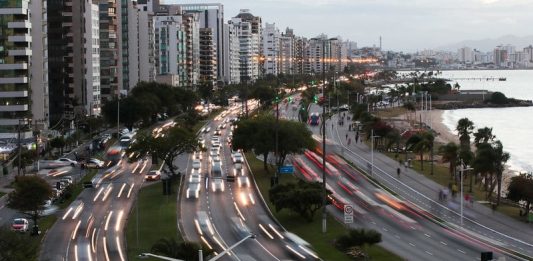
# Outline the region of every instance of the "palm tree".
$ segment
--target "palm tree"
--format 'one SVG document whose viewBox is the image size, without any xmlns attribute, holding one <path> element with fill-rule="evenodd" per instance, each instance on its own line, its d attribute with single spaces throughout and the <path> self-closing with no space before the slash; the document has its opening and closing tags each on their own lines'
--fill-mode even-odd
<svg viewBox="0 0 533 261">
<path fill-rule="evenodd" d="M 416 133 L 418 134 L 414 135 L 410 138 L 408 140 L 406 144 L 411 146 L 413 151 L 416 152 L 420 153 L 421 170 L 424 171 L 423 158 L 424 153 L 433 149 L 434 136 L 431 132 L 425 131 L 427 132 Z M 405 146 L 408 147 L 410 146 Z"/>
<path fill-rule="evenodd" d="M 476 147 L 481 143 L 488 143 L 494 141 L 494 140 L 496 137 L 496 136 L 492 134 L 492 128 L 485 127 L 483 128 L 478 129 L 476 133 L 474 133 L 474 143 L 476 146 Z"/>
<path fill-rule="evenodd" d="M 493 175 L 496 171 L 496 154 L 492 145 L 488 143 L 480 143 L 477 149 L 475 158 L 473 159 L 472 165 L 476 173 L 480 173 L 484 177 L 485 183 L 485 191 L 487 192 L 486 199 L 490 198 L 491 191 L 489 191 L 489 184 L 493 184 Z"/>
<path fill-rule="evenodd" d="M 501 188 L 503 176 L 504 166 L 506 162 L 510 159 L 510 154 L 506 152 L 503 151 L 503 146 L 501 142 L 497 140 L 497 141 L 494 142 L 494 149 L 497 161 L 496 162 L 495 166 L 497 182 L 497 205 L 499 205 L 501 197 Z"/>
<path fill-rule="evenodd" d="M 187 241 L 179 242 L 172 238 L 161 238 L 152 246 L 151 251 L 156 254 L 160 254 L 166 256 L 166 257 L 184 259 L 182 260 L 191 261 L 198 260 L 199 258 L 198 254 L 200 249 L 202 249 L 202 253 L 204 258 L 205 258 L 214 252 L 208 248 L 201 245 L 195 242 L 191 242 Z"/>
<path fill-rule="evenodd" d="M 473 129 L 474 131 L 474 123 L 467 118 L 463 118 L 458 121 L 456 128 L 457 132 L 458 131 L 460 142 L 462 147 L 470 146 L 470 134 L 471 136 Z"/>
<path fill-rule="evenodd" d="M 439 151 L 442 155 L 443 159 L 445 162 L 449 162 L 449 167 L 450 177 L 453 178 L 455 170 L 459 157 L 459 147 L 456 143 L 452 142 L 450 142 L 445 145 L 440 147 Z"/>
</svg>

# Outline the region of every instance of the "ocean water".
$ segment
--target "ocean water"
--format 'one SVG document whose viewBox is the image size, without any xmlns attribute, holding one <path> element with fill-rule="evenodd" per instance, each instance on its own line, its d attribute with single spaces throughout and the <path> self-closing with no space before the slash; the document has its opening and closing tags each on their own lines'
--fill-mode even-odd
<svg viewBox="0 0 533 261">
<path fill-rule="evenodd" d="M 452 132 L 456 133 L 455 128 L 459 119 L 466 117 L 473 121 L 476 129 L 486 127 L 493 128 L 493 133 L 502 143 L 505 151 L 510 152 L 511 158 L 507 164 L 510 170 L 522 172 L 533 172 L 533 107 L 518 107 L 514 108 L 495 108 L 448 110 L 443 112 L 443 122 Z M 442 78 L 481 78 L 494 77 L 498 78 L 503 77 L 507 79 L 506 81 L 466 80 L 452 80 L 451 84 L 459 83 L 462 90 L 483 89 L 503 92 L 507 97 L 520 99 L 533 100 L 533 70 L 491 70 L 489 71 L 446 71 L 442 73 Z"/>
</svg>

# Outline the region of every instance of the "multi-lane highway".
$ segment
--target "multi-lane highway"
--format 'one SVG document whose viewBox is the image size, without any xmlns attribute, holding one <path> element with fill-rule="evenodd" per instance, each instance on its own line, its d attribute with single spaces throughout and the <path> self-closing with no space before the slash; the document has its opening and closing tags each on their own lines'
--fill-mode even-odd
<svg viewBox="0 0 533 261">
<path fill-rule="evenodd" d="M 59 215 L 56 222 L 48 232 L 43 243 L 40 260 L 126 260 L 123 228 L 134 199 L 144 179 L 144 174 L 150 169 L 151 163 L 147 160 L 129 163 L 124 158 L 116 166 L 100 170 L 93 182 L 94 188 L 85 189 L 75 201 Z"/>
<path fill-rule="evenodd" d="M 211 129 L 202 135 L 207 151 L 202 153 L 201 180 L 201 188 L 198 198 L 187 197 L 187 191 L 190 175 L 195 170 L 189 167 L 180 198 L 180 218 L 183 235 L 189 240 L 203 242 L 219 252 L 238 242 L 250 233 L 254 234 L 255 238 L 248 239 L 231 251 L 231 255 L 226 256 L 226 260 L 278 260 L 299 259 L 304 257 L 312 259 L 313 252 L 306 248 L 293 243 L 289 240 L 281 227 L 272 220 L 266 208 L 263 204 L 245 162 L 242 163 L 243 168 L 242 172 L 237 172 L 232 157 L 232 150 L 228 143 L 231 130 L 228 120 L 236 117 L 240 107 L 233 107 L 218 117 L 206 127 Z M 220 174 L 213 170 L 215 154 L 209 152 L 215 142 L 214 136 L 218 136 L 221 145 L 220 154 L 222 170 L 223 191 L 215 183 Z M 227 175 L 235 175 L 235 182 L 227 182 Z M 220 135 L 214 135 L 217 127 L 226 124 L 225 128 L 219 128 Z M 241 178 L 241 186 L 238 185 Z M 249 181 L 247 186 L 245 180 Z"/>
<path fill-rule="evenodd" d="M 381 206 L 368 209 L 360 219 L 356 219 L 356 225 L 376 229 L 382 233 L 384 246 L 404 257 L 414 260 L 443 259 L 453 257 L 454 260 L 475 260 L 480 258 L 480 253 L 486 251 L 492 251 L 495 257 L 504 256 L 508 258 L 526 260 L 530 252 L 531 246 L 526 239 L 513 237 L 481 225 L 475 226 L 476 221 L 465 218 L 465 227 L 459 227 L 456 212 L 418 192 L 418 187 L 410 188 L 395 175 L 397 163 L 392 160 L 387 161 L 382 159 L 374 161 L 374 178 L 378 178 L 381 183 L 390 188 L 403 200 L 396 200 L 390 194 L 386 197 L 376 197 L 376 188 L 361 174 L 352 169 L 358 178 L 354 181 L 347 180 L 359 191 Z M 327 145 L 327 153 L 336 153 L 355 163 L 360 169 L 366 169 L 371 159 L 369 148 L 364 150 L 361 145 L 356 145 L 349 146 L 345 135 L 348 130 L 347 124 L 343 126 L 337 125 L 338 119 L 335 115 L 326 125 Z M 346 186 L 342 187 L 336 177 L 330 177 L 328 184 L 343 199 L 348 203 L 356 206 L 361 205 L 361 197 L 347 193 Z M 395 215 L 390 215 L 390 208 L 397 206 L 402 203 L 399 213 L 415 222 L 417 229 L 407 229 L 397 224 L 405 218 Z M 321 108 L 313 104 L 309 110 L 320 114 Z M 296 118 L 289 111 L 281 113 L 289 118 Z M 317 136 L 320 132 L 319 127 L 310 127 Z M 337 211 L 329 212 L 342 218 L 341 212 Z M 354 134 L 349 134 L 352 139 Z"/>
</svg>

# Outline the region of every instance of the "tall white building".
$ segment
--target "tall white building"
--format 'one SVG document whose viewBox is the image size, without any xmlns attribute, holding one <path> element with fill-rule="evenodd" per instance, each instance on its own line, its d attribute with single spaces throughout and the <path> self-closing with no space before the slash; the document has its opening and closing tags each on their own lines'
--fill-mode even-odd
<svg viewBox="0 0 533 261">
<path fill-rule="evenodd" d="M 158 75 L 174 75 L 178 76 L 178 81 L 180 85 L 185 85 L 188 80 L 187 67 L 187 63 L 186 34 L 181 15 L 167 16 L 158 15 L 154 17 L 156 66 Z"/>
<path fill-rule="evenodd" d="M 0 129 L 0 138 L 16 138 L 19 123 L 28 124 L 24 119 L 37 120 L 46 120 L 45 103 L 46 94 L 45 75 L 44 71 L 38 72 L 39 69 L 46 70 L 44 37 L 45 33 L 42 26 L 46 18 L 42 1 L 18 0 L 20 1 L 0 1 Z M 24 128 L 21 133 L 21 138 L 28 138 L 32 136 L 32 130 Z M 32 35 L 31 30 L 34 25 L 37 32 Z M 33 59 L 34 51 L 41 58 Z M 37 42 L 33 51 L 32 48 L 33 41 Z M 33 72 L 36 72 L 35 78 L 31 77 Z M 36 99 L 36 103 L 32 103 L 32 99 Z M 35 67 L 31 66 L 35 61 Z"/>
<path fill-rule="evenodd" d="M 144 81 L 146 82 L 155 81 L 156 72 L 155 65 L 155 57 L 153 17 L 152 3 L 144 4 L 133 3 L 129 6 L 132 10 L 128 11 L 128 46 L 129 50 L 128 55 L 129 90 L 133 89 L 139 82 Z"/>
<path fill-rule="evenodd" d="M 261 35 L 262 25 L 261 18 L 256 16 L 252 15 L 248 9 L 242 9 L 238 15 L 228 22 L 236 26 L 237 31 L 237 35 L 239 39 L 240 49 L 239 64 L 240 62 L 240 75 L 241 81 L 254 81 L 259 78 L 262 72 L 260 71 L 262 62 L 261 51 Z"/>
<path fill-rule="evenodd" d="M 464 63 L 473 63 L 474 61 L 474 53 L 471 47 L 463 47 L 458 49 L 458 58 L 459 62 Z"/>
<path fill-rule="evenodd" d="M 216 80 L 224 81 L 225 64 L 223 62 L 224 54 L 226 47 L 224 40 L 225 36 L 224 25 L 224 9 L 222 4 L 218 3 L 209 3 L 205 4 L 198 3 L 194 4 L 179 4 L 184 13 L 194 13 L 198 15 L 200 29 L 204 28 L 205 29 L 209 28 L 211 30 L 201 30 L 204 35 L 208 32 L 211 32 L 212 43 L 202 48 L 206 49 L 213 49 L 215 53 L 210 62 L 216 71 Z M 205 62 L 206 55 L 203 55 L 203 62 Z M 205 43 L 206 38 L 202 40 Z"/>
<path fill-rule="evenodd" d="M 31 15 L 31 39 L 32 37 L 31 50 L 32 54 L 31 59 L 31 79 L 30 83 L 31 93 L 31 107 L 34 129 L 41 130 L 46 130 L 49 126 L 49 103 L 48 66 L 47 25 L 47 0 L 41 1 L 31 1 L 30 5 Z M 10 27 L 14 27 L 13 23 Z M 24 26 L 28 26 L 26 23 Z"/>
<path fill-rule="evenodd" d="M 240 83 L 240 59 L 239 61 L 240 53 L 240 45 L 237 26 L 230 22 L 228 24 L 224 24 L 224 44 L 225 48 L 223 52 L 223 60 L 219 62 L 224 64 L 224 81 L 229 84 L 236 84 Z"/>
<path fill-rule="evenodd" d="M 278 75 L 280 72 L 280 47 L 281 35 L 279 29 L 274 24 L 266 23 L 263 31 L 262 32 L 262 38 L 263 44 L 262 44 L 264 60 L 264 64 L 263 64 L 265 72 L 263 73 L 267 74 Z"/>
<path fill-rule="evenodd" d="M 85 101 L 83 102 L 84 110 L 88 115 L 100 115 L 101 111 L 100 66 L 100 46 L 99 33 L 100 35 L 99 26 L 99 9 L 98 4 L 94 4 L 90 2 L 87 2 L 84 15 L 85 21 L 85 26 L 84 35 L 85 41 L 84 45 L 85 55 L 85 86 L 84 97 Z"/>
</svg>

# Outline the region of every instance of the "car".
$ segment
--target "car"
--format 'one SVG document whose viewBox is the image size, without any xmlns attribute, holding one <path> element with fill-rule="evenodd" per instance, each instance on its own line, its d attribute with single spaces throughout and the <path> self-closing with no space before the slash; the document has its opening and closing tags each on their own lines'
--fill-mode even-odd
<svg viewBox="0 0 533 261">
<path fill-rule="evenodd" d="M 222 165 L 220 156 L 216 155 L 218 156 L 215 156 L 211 158 L 212 162 L 212 164 L 218 164 Z"/>
<path fill-rule="evenodd" d="M 212 143 L 212 147 L 217 147 L 217 148 L 221 146 L 219 145 L 221 145 L 219 141 L 215 141 L 213 142 Z"/>
<path fill-rule="evenodd" d="M 214 135 L 219 136 L 221 135 L 221 130 L 215 130 Z"/>
<path fill-rule="evenodd" d="M 191 198 L 195 198 L 195 199 L 199 198 L 199 194 L 200 190 L 201 187 L 199 182 L 189 182 L 188 189 L 187 187 L 186 193 L 186 197 L 187 199 Z"/>
<path fill-rule="evenodd" d="M 73 182 L 73 180 L 71 176 L 66 176 L 68 177 L 61 178 L 60 181 L 61 182 L 66 184 L 66 186 L 71 185 Z"/>
<path fill-rule="evenodd" d="M 145 175 L 145 180 L 148 181 L 153 181 L 160 180 L 161 176 L 161 172 L 158 170 L 152 170 Z"/>
<path fill-rule="evenodd" d="M 57 161 L 62 162 L 68 163 L 72 166 L 75 167 L 73 166 L 77 165 L 78 162 L 75 160 L 74 160 L 67 158 L 60 158 L 58 159 L 57 160 Z"/>
<path fill-rule="evenodd" d="M 191 175 L 189 177 L 189 182 L 192 183 L 200 183 L 200 182 L 202 178 L 201 174 L 197 173 L 191 173 Z"/>
<path fill-rule="evenodd" d="M 201 148 L 205 148 L 205 139 L 203 138 L 199 138 L 198 143 L 199 143 Z"/>
<path fill-rule="evenodd" d="M 12 223 L 11 226 L 11 230 L 19 232 L 27 232 L 29 228 L 29 223 L 27 219 L 23 218 L 15 218 Z"/>
<path fill-rule="evenodd" d="M 219 155 L 219 151 L 216 149 L 212 150 L 214 149 L 210 150 L 210 151 L 209 155 L 211 159 L 215 157 L 218 157 Z"/>
<path fill-rule="evenodd" d="M 87 161 L 86 162 L 84 165 L 86 168 L 92 168 L 96 169 L 103 168 L 105 164 L 105 162 L 95 158 L 92 158 Z"/>
<path fill-rule="evenodd" d="M 232 154 L 232 159 L 233 163 L 242 163 L 243 161 L 243 157 L 241 153 L 239 152 L 235 153 Z"/>
<path fill-rule="evenodd" d="M 212 191 L 215 192 L 220 191 L 218 192 L 223 192 L 225 190 L 224 181 L 221 177 L 214 177 L 216 178 L 212 178 Z"/>
<path fill-rule="evenodd" d="M 203 131 L 205 133 L 209 133 L 210 131 L 210 127 L 205 127 Z"/>
<path fill-rule="evenodd" d="M 193 159 L 197 160 L 201 160 L 202 158 L 202 153 L 198 151 L 197 151 L 193 153 Z"/>
<path fill-rule="evenodd" d="M 238 187 L 250 187 L 250 181 L 248 177 L 246 176 L 238 176 L 237 179 Z"/>
<path fill-rule="evenodd" d="M 226 128 L 226 124 L 224 122 L 220 127 L 221 129 L 225 129 Z"/>
<path fill-rule="evenodd" d="M 192 168 L 195 169 L 201 169 L 201 161 L 197 159 L 193 160 L 192 164 Z"/>
</svg>

